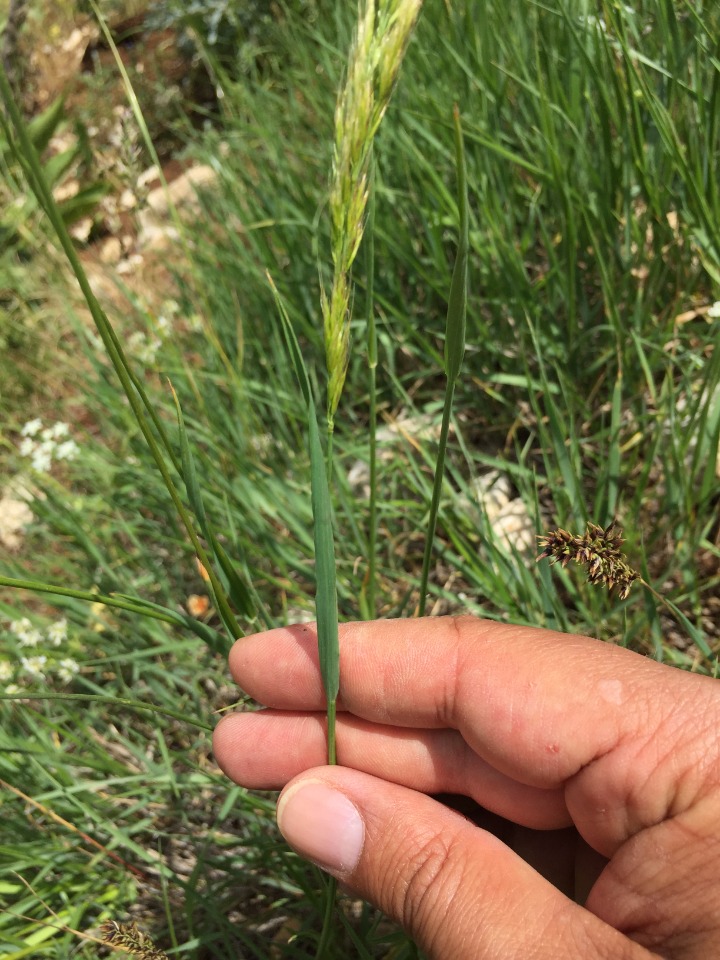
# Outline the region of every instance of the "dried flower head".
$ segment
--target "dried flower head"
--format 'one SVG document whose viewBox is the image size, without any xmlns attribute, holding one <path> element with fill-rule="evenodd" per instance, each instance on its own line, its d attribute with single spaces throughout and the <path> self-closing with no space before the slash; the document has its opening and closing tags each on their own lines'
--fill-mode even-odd
<svg viewBox="0 0 720 960">
<path fill-rule="evenodd" d="M 111 920 L 103 922 L 101 928 L 103 939 L 106 943 L 125 948 L 130 955 L 140 960 L 169 960 L 166 953 L 158 949 L 149 937 L 140 931 L 134 923 L 122 924 Z"/>
<path fill-rule="evenodd" d="M 576 562 L 587 568 L 588 582 L 605 586 L 610 590 L 617 588 L 620 599 L 625 599 L 628 595 L 633 582 L 640 579 L 639 574 L 630 567 L 621 549 L 624 542 L 621 530 L 614 519 L 607 527 L 603 528 L 589 521 L 584 535 L 578 536 L 560 528 L 538 538 L 542 551 L 536 560 L 549 558 L 552 563 L 558 562 L 565 568 L 570 561 Z"/>
</svg>

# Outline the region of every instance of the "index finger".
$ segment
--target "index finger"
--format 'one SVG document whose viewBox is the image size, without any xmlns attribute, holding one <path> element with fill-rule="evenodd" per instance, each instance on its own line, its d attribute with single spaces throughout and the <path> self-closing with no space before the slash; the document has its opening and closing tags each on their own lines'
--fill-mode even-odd
<svg viewBox="0 0 720 960">
<path fill-rule="evenodd" d="M 684 769 L 707 771 L 709 762 L 698 763 L 698 751 L 707 749 L 694 720 L 712 715 L 718 720 L 718 693 L 715 681 L 667 668 L 634 653 L 584 637 L 463 617 L 347 623 L 340 626 L 341 708 L 367 720 L 400 726 L 457 729 L 476 752 L 500 771 L 524 784 L 550 789 L 581 780 L 583 802 L 592 793 L 592 806 L 583 813 L 603 831 L 625 838 L 654 818 L 657 823 L 673 805 L 675 787 Z M 315 625 L 309 624 L 274 630 L 237 641 L 229 658 L 233 675 L 242 688 L 263 704 L 282 709 L 322 711 L 325 704 L 319 672 Z M 669 745 L 673 747 L 673 762 L 667 765 L 648 806 L 628 812 L 628 800 L 642 777 L 654 775 Z M 613 771 L 600 762 L 614 753 Z"/>
</svg>

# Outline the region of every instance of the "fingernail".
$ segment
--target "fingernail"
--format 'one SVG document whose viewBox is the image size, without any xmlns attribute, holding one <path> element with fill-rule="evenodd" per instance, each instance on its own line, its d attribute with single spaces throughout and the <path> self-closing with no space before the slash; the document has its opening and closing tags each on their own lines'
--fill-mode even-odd
<svg viewBox="0 0 720 960">
<path fill-rule="evenodd" d="M 364 823 L 356 808 L 344 794 L 327 786 L 323 781 L 305 780 L 291 787 L 280 799 L 277 810 L 278 825 L 283 836 L 298 853 L 330 872 L 346 873 L 352 871 L 358 862 L 364 841 Z"/>
</svg>

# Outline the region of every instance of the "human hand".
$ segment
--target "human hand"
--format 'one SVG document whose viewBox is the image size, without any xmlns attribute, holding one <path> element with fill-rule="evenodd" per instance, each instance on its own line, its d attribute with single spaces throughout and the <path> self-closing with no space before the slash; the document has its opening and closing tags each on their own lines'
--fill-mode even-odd
<svg viewBox="0 0 720 960">
<path fill-rule="evenodd" d="M 352 623 L 340 626 L 341 698 L 337 722 L 338 767 L 324 766 L 326 746 L 324 707 L 314 624 L 283 628 L 238 640 L 230 654 L 231 672 L 241 688 L 270 709 L 228 716 L 215 728 L 214 747 L 218 763 L 233 780 L 249 788 L 283 789 L 278 806 L 279 827 L 292 847 L 402 924 L 430 957 L 439 960 L 643 960 L 709 960 L 720 955 L 720 687 L 715 680 L 685 673 L 591 639 L 463 617 Z M 507 844 L 426 794 L 467 795 L 492 814 Z M 557 888 L 587 890 L 584 907 Z"/>
</svg>

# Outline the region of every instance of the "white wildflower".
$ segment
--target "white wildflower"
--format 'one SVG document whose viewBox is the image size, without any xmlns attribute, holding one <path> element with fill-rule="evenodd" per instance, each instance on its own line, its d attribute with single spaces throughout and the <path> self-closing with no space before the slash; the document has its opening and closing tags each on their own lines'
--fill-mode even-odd
<svg viewBox="0 0 720 960">
<path fill-rule="evenodd" d="M 21 430 L 21 435 L 24 437 L 31 437 L 36 435 L 42 428 L 42 421 L 39 417 L 25 423 Z"/>
<path fill-rule="evenodd" d="M 40 677 L 44 677 L 43 669 L 47 661 L 47 657 L 43 655 L 37 655 L 32 657 L 21 657 L 20 660 L 22 668 L 33 676 Z"/>
<path fill-rule="evenodd" d="M 21 456 L 28 457 L 32 455 L 36 448 L 36 442 L 30 437 L 25 437 L 21 442 L 19 446 L 19 452 Z"/>
<path fill-rule="evenodd" d="M 157 354 L 162 345 L 162 341 L 157 337 L 148 338 L 145 348 L 138 353 L 138 360 L 142 363 L 151 364 L 155 362 Z"/>
<path fill-rule="evenodd" d="M 48 433 L 50 438 L 56 440 L 68 437 L 70 432 L 70 426 L 65 422 L 57 422 L 50 428 L 48 428 Z"/>
<path fill-rule="evenodd" d="M 75 458 L 79 454 L 80 449 L 77 443 L 73 440 L 69 439 L 57 445 L 55 452 L 56 458 L 60 460 L 70 460 Z"/>
<path fill-rule="evenodd" d="M 52 451 L 47 449 L 46 445 L 43 444 L 36 448 L 31 457 L 31 465 L 34 470 L 38 472 L 49 472 L 52 462 Z"/>
<path fill-rule="evenodd" d="M 708 318 L 715 319 L 720 318 L 720 301 L 715 301 L 712 306 L 708 309 L 707 314 Z"/>
<path fill-rule="evenodd" d="M 137 331 L 128 338 L 127 349 L 140 363 L 149 365 L 154 363 L 158 352 L 162 345 L 162 341 L 157 336 L 149 337 L 142 331 Z"/>
<path fill-rule="evenodd" d="M 40 630 L 34 629 L 30 629 L 25 631 L 20 635 L 18 637 L 20 645 L 27 647 L 37 647 L 43 640 L 43 636 Z"/>
<path fill-rule="evenodd" d="M 13 676 L 14 670 L 12 663 L 9 661 L 4 660 L 0 660 L 0 683 L 9 680 Z"/>
<path fill-rule="evenodd" d="M 66 658 L 61 660 L 58 666 L 57 676 L 64 682 L 67 683 L 71 682 L 74 676 L 79 672 L 80 668 L 79 664 L 74 659 Z"/>
<path fill-rule="evenodd" d="M 154 362 L 157 351 L 161 345 L 160 339 L 156 338 L 151 339 L 142 331 L 134 331 L 127 340 L 127 351 L 141 363 L 150 364 Z"/>
<path fill-rule="evenodd" d="M 19 638 L 27 631 L 32 629 L 32 623 L 26 616 L 18 620 L 11 621 L 9 628 L 10 632 Z"/>
<path fill-rule="evenodd" d="M 21 691 L 20 687 L 14 683 L 8 685 L 5 689 L 5 693 L 9 695 L 18 695 Z"/>
<path fill-rule="evenodd" d="M 66 618 L 63 618 L 50 625 L 47 631 L 47 639 L 55 647 L 60 646 L 67 638 L 68 632 L 67 628 L 68 626 Z"/>
</svg>

